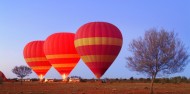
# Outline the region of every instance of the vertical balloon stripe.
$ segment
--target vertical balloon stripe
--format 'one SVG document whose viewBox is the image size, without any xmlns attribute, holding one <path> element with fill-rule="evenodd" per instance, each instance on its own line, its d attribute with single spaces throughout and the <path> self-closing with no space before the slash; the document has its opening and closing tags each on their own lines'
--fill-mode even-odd
<svg viewBox="0 0 190 94">
<path fill-rule="evenodd" d="M 77 30 L 77 35 L 76 33 L 75 39 L 81 38 L 94 37 L 109 37 L 118 38 L 122 38 L 121 32 L 120 31 L 117 27 L 112 24 L 105 22 L 100 22 L 102 23 L 98 22 L 92 22 L 85 24 L 82 26 Z"/>
<path fill-rule="evenodd" d="M 75 54 L 77 53 L 75 48 L 74 45 L 74 38 L 75 34 L 73 33 L 67 33 L 62 32 L 58 33 L 55 33 L 49 36 L 46 40 L 44 44 L 44 51 L 46 55 L 62 54 Z"/>
</svg>

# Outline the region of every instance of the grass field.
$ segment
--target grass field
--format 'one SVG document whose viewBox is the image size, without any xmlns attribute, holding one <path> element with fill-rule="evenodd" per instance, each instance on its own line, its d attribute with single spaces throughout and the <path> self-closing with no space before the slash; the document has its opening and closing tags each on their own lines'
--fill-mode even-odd
<svg viewBox="0 0 190 94">
<path fill-rule="evenodd" d="M 149 92 L 149 83 L 133 83 L 119 82 L 109 83 L 91 82 L 70 83 L 56 82 L 47 83 L 31 82 L 24 82 L 22 86 L 19 82 L 5 82 L 2 84 L 0 84 L 0 94 L 148 94 Z M 190 94 L 190 84 L 184 83 L 176 84 L 168 83 L 166 84 L 156 83 L 154 87 L 155 94 Z"/>
</svg>

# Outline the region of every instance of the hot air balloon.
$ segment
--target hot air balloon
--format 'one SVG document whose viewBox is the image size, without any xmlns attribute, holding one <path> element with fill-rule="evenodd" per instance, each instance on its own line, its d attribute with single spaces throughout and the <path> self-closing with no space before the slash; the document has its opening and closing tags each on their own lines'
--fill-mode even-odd
<svg viewBox="0 0 190 94">
<path fill-rule="evenodd" d="M 31 68 L 39 77 L 42 81 L 42 79 L 51 67 L 51 65 L 48 60 L 47 60 L 43 50 L 44 41 L 38 40 L 39 41 L 34 41 L 30 42 L 24 47 L 24 51 L 23 52 L 24 58 L 27 63 Z"/>
<path fill-rule="evenodd" d="M 98 78 L 100 78 L 106 71 L 110 66 L 112 63 L 116 58 L 119 53 L 122 46 L 122 35 L 120 31 L 117 27 L 112 24 L 105 22 L 92 22 L 85 24 L 78 29 L 76 34 L 75 37 L 75 46 L 77 51 L 80 55 L 82 59 L 85 63 L 95 75 Z"/>
<path fill-rule="evenodd" d="M 70 33 L 60 32 L 61 33 L 56 33 L 49 36 L 46 40 L 44 44 L 44 50 L 46 57 L 54 68 L 62 75 L 63 80 L 67 80 L 66 79 L 72 70 L 76 65 L 80 59 L 80 57 L 77 52 L 74 46 L 74 39 L 75 35 L 74 33 Z"/>
</svg>

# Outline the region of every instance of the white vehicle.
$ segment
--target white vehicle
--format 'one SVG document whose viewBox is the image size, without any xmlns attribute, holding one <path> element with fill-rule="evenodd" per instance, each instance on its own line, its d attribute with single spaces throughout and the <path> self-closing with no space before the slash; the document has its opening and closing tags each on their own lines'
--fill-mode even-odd
<svg viewBox="0 0 190 94">
<path fill-rule="evenodd" d="M 80 82 L 80 78 L 78 77 L 70 77 L 69 80 L 69 82 Z"/>
</svg>

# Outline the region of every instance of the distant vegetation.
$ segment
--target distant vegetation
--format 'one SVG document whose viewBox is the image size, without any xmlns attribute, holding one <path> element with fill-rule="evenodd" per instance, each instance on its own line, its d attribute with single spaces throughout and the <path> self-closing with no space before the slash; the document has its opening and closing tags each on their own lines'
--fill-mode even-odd
<svg viewBox="0 0 190 94">
<path fill-rule="evenodd" d="M 154 81 L 154 83 L 162 83 L 163 84 L 168 83 L 172 83 L 176 84 L 181 83 L 190 83 L 190 78 L 188 78 L 184 76 L 175 76 L 177 77 L 165 78 L 156 78 Z M 130 82 L 137 82 L 150 83 L 151 81 L 151 79 L 149 78 L 135 78 L 131 77 L 131 78 L 127 80 Z"/>
<path fill-rule="evenodd" d="M 79 77 L 81 83 L 82 82 L 99 82 L 97 81 L 104 83 L 119 83 L 117 82 L 122 83 L 120 82 L 129 83 L 149 83 L 151 82 L 151 78 L 136 78 L 132 77 L 128 78 L 111 78 L 97 79 L 91 78 L 93 79 L 85 79 L 78 76 L 76 77 Z M 164 78 L 156 78 L 154 81 L 154 83 L 162 83 L 160 84 L 171 83 L 175 84 L 184 83 L 190 83 L 190 78 L 188 78 L 184 76 L 174 76 L 176 77 Z M 8 81 L 11 81 L 16 82 L 21 81 L 20 79 L 16 78 L 11 78 L 13 79 L 8 79 Z M 31 78 L 30 81 L 34 82 L 39 81 L 41 80 L 38 78 Z M 54 81 L 52 82 L 62 82 L 62 79 L 50 79 Z M 29 78 L 25 79 L 22 80 L 27 81 L 28 81 Z M 71 79 L 73 77 L 72 75 Z"/>
</svg>

